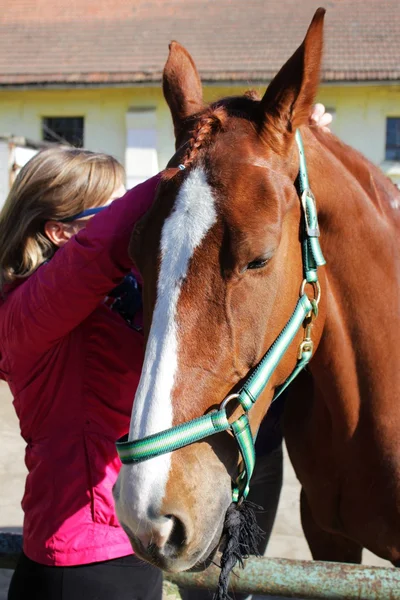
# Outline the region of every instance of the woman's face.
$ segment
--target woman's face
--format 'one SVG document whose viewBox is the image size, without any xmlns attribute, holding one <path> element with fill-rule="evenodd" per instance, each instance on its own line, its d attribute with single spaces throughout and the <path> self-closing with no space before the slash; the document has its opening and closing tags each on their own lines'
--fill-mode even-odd
<svg viewBox="0 0 400 600">
<path fill-rule="evenodd" d="M 61 247 L 72 237 L 85 228 L 87 223 L 94 215 L 83 217 L 67 223 L 65 223 L 58 221 L 46 221 L 44 229 L 46 235 L 56 246 Z M 121 183 L 113 192 L 110 197 L 104 205 L 105 207 L 112 203 L 115 199 L 122 197 L 126 192 L 126 187 Z"/>
</svg>

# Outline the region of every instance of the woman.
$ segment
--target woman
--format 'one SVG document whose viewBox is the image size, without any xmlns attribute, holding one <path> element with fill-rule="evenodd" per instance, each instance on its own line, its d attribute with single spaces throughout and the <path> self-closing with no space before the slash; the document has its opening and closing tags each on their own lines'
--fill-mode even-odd
<svg viewBox="0 0 400 600">
<path fill-rule="evenodd" d="M 124 194 L 122 166 L 111 157 L 82 150 L 58 148 L 39 153 L 19 173 L 0 216 L 0 376 L 9 383 L 26 446 L 26 463 L 28 474 L 22 506 L 24 511 L 24 552 L 13 576 L 9 593 L 9 600 L 106 599 L 161 599 L 162 576 L 160 571 L 133 556 L 129 540 L 119 525 L 113 508 L 112 489 L 119 467 L 114 441 L 128 430 L 133 397 L 140 375 L 143 352 L 143 337 L 103 300 L 131 269 L 127 250 L 129 238 L 135 223 L 151 204 L 158 181 L 156 177 L 137 187 L 118 201 L 111 201 Z"/>
</svg>

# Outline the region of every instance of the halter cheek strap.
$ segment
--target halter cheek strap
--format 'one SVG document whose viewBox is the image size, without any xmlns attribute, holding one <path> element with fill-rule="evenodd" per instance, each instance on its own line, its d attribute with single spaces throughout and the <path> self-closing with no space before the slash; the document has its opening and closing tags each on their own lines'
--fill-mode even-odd
<svg viewBox="0 0 400 600">
<path fill-rule="evenodd" d="M 273 401 L 279 396 L 309 362 L 313 353 L 313 343 L 311 337 L 312 322 L 317 317 L 320 292 L 316 268 L 326 263 L 319 244 L 319 231 L 315 199 L 310 189 L 301 134 L 297 130 L 296 137 L 300 157 L 299 176 L 300 197 L 303 210 L 302 225 L 302 250 L 304 277 L 300 290 L 300 295 L 295 308 L 286 325 L 237 394 L 231 394 L 222 403 L 219 409 L 195 419 L 150 436 L 136 440 L 129 440 L 127 435 L 116 443 L 117 450 L 122 463 L 129 464 L 141 462 L 197 442 L 217 433 L 230 430 L 237 442 L 243 461 L 242 470 L 233 487 L 232 496 L 233 502 L 241 503 L 246 497 L 249 491 L 249 486 L 255 463 L 255 439 L 252 434 L 248 417 L 249 412 L 265 388 L 271 376 L 287 351 L 301 327 L 305 327 L 304 339 L 299 347 L 297 363 L 293 371 L 282 385 L 275 390 Z M 236 420 L 229 423 L 226 408 L 231 401 L 236 401 L 242 408 L 245 413 Z M 314 298 L 310 299 L 305 292 L 306 284 L 311 284 L 314 291 Z"/>
</svg>

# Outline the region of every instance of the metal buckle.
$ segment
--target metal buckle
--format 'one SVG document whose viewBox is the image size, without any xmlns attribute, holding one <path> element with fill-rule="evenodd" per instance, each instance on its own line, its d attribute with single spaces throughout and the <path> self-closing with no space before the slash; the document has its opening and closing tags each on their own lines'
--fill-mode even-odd
<svg viewBox="0 0 400 600">
<path fill-rule="evenodd" d="M 321 296 L 321 288 L 318 281 L 312 282 L 308 282 L 304 279 L 301 286 L 300 292 L 300 296 L 305 295 L 305 288 L 307 284 L 313 286 L 314 298 L 309 299 L 312 305 L 312 309 L 307 314 L 305 318 L 305 328 L 304 337 L 298 349 L 298 360 L 301 360 L 305 352 L 309 352 L 313 355 L 314 348 L 314 344 L 311 336 L 313 324 L 318 315 L 318 306 Z"/>
<path fill-rule="evenodd" d="M 303 356 L 303 353 L 308 352 L 313 353 L 314 348 L 314 344 L 311 338 L 312 326 L 312 320 L 306 327 L 306 328 L 303 341 L 300 344 L 298 351 L 298 355 L 297 357 L 299 361 Z"/>
<path fill-rule="evenodd" d="M 306 230 L 308 236 L 313 237 L 320 237 L 320 231 L 318 223 L 318 220 L 316 220 L 316 227 L 312 227 L 310 223 L 307 208 L 307 197 L 313 202 L 316 214 L 317 214 L 316 201 L 314 196 L 310 188 L 306 188 L 303 192 L 301 196 L 301 201 L 303 208 Z"/>
</svg>

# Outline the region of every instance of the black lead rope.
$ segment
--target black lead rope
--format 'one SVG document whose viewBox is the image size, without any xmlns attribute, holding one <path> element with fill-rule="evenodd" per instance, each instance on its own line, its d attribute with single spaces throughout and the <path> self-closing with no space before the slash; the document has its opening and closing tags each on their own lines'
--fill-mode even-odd
<svg viewBox="0 0 400 600">
<path fill-rule="evenodd" d="M 221 569 L 217 589 L 212 600 L 227 600 L 231 598 L 228 591 L 230 576 L 232 571 L 238 563 L 240 567 L 244 567 L 244 560 L 251 555 L 260 556 L 259 545 L 266 533 L 258 525 L 255 511 L 262 508 L 248 501 L 244 501 L 242 504 L 232 503 L 229 507 L 226 514 L 223 533 L 223 549 L 221 559 Z"/>
</svg>

